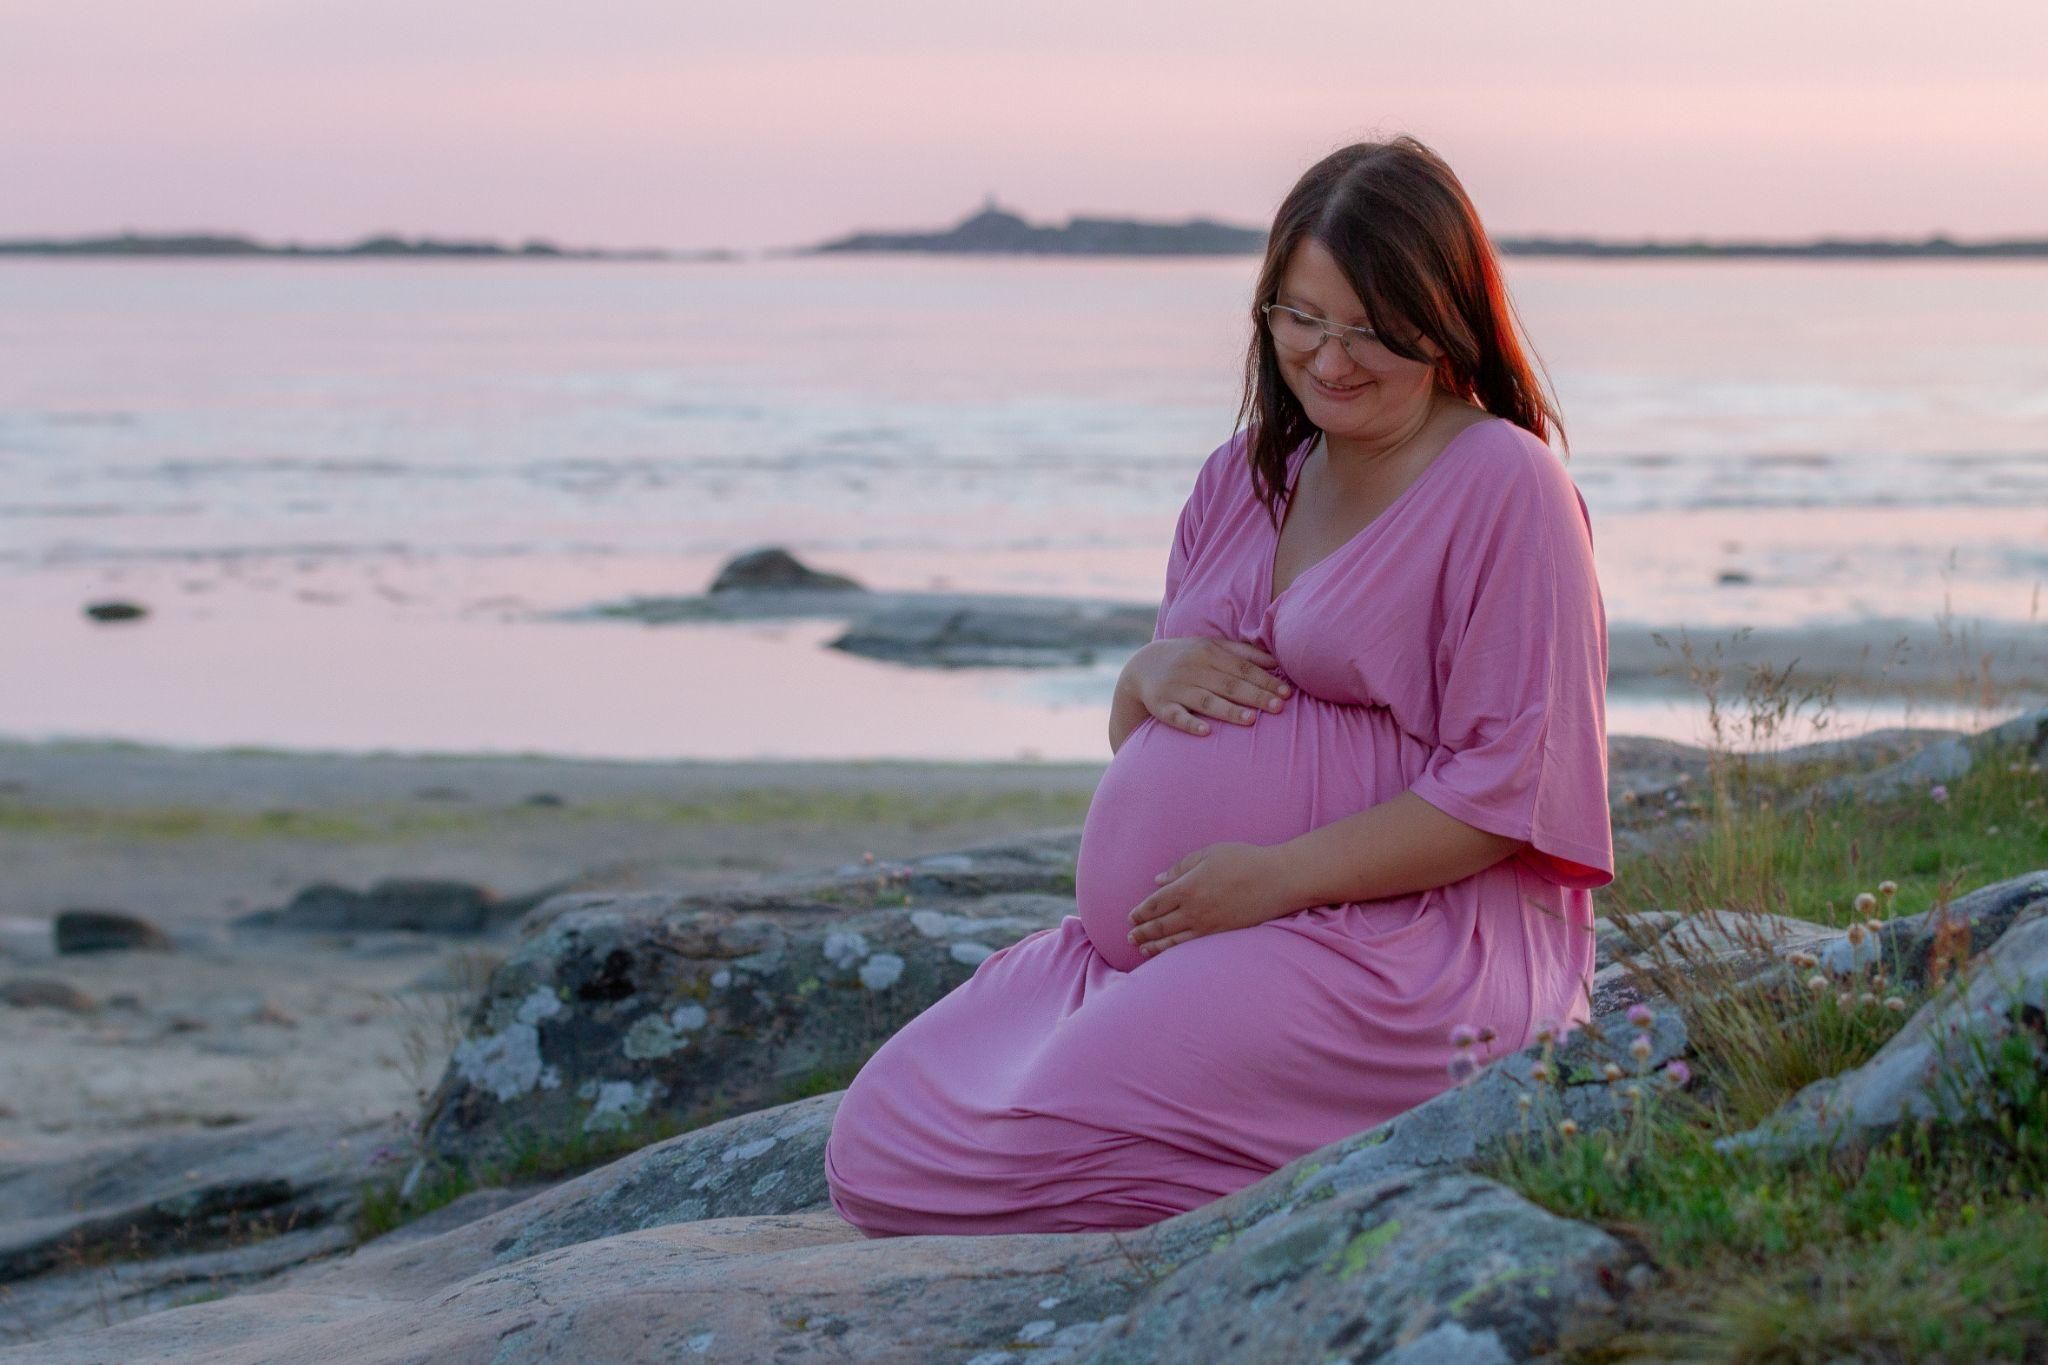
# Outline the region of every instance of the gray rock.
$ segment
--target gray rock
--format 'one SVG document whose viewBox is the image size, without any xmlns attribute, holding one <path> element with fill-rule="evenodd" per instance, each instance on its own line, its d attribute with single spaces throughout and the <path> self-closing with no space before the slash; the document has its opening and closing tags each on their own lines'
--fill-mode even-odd
<svg viewBox="0 0 2048 1365">
<path fill-rule="evenodd" d="M 55 946 L 59 954 L 130 950 L 170 951 L 172 941 L 161 929 L 141 918 L 121 911 L 91 908 L 61 910 L 54 920 Z"/>
<path fill-rule="evenodd" d="M 1647 911 L 1627 915 L 1617 914 L 1604 914 L 1595 919 L 1596 961 L 1603 967 L 1611 964 L 1619 952 L 1640 953 L 1683 918 L 1679 913 L 1666 911 Z"/>
<path fill-rule="evenodd" d="M 302 1111 L 231 1127 L 24 1151 L 17 1148 L 0 1161 L 0 1278 L 10 1312 L 0 1315 L 0 1341 L 28 1339 L 104 1323 L 107 1314 L 143 1313 L 197 1293 L 239 1286 L 353 1243 L 352 1219 L 364 1184 L 387 1169 L 379 1163 L 404 1144 L 404 1123 Z"/>
<path fill-rule="evenodd" d="M 0 1282 L 27 1278 L 83 1257 L 195 1251 L 221 1244 L 259 1224 L 278 1230 L 324 1223 L 352 1209 L 378 1149 L 403 1144 L 402 1124 L 390 1119 L 348 1119 L 321 1112 L 300 1112 L 224 1128 L 64 1148 L 0 1160 Z"/>
<path fill-rule="evenodd" d="M 1286 1216 L 1268 1218 L 1236 1235 L 1222 1234 L 1209 1254 L 1193 1260 L 1144 1294 L 1113 1328 L 1100 1334 L 1080 1358 L 1092 1365 L 1142 1365 L 1165 1360 L 1382 1360 L 1399 1351 L 1408 1360 L 1524 1361 L 1555 1347 L 1565 1331 L 1612 1317 L 1623 1273 L 1638 1259 L 1607 1233 L 1545 1212 L 1497 1183 L 1461 1171 L 1393 1176 Z"/>
<path fill-rule="evenodd" d="M 1945 938 L 1970 957 L 1982 953 L 1999 940 L 2020 916 L 2038 906 L 2048 906 L 2048 868 L 1977 889 L 1946 906 L 1884 922 L 1881 928 L 1852 941 L 1845 935 L 1835 936 L 1815 952 L 1823 969 L 1841 976 L 1879 964 L 1895 981 L 1917 987 L 1926 984 L 1937 943 Z"/>
<path fill-rule="evenodd" d="M 1822 791 L 1833 797 L 1852 796 L 1867 799 L 1883 799 L 1921 790 L 1962 777 L 1981 759 L 2005 753 L 2020 753 L 2034 761 L 2048 760 L 2048 707 L 2042 707 L 1974 735 L 1954 735 L 1936 740 L 1902 760 L 1873 772 L 1840 777 L 1824 785 Z"/>
<path fill-rule="evenodd" d="M 189 1307 L 1 1356 L 42 1362 L 313 1359 L 670 1360 L 998 1359 L 1010 1353 L 1043 1362 L 1217 1358 L 1198 1345 L 1139 1355 L 1155 1343 L 1188 1343 L 1216 1322 L 1253 1345 L 1227 1359 L 1291 1359 L 1296 1342 L 1344 1336 L 1358 1360 L 1383 1343 L 1419 1361 L 1462 1342 L 1524 1358 L 1570 1331 L 1597 1332 L 1632 1258 L 1606 1234 L 1547 1215 L 1494 1183 L 1454 1170 L 1385 1178 L 1291 1207 L 1292 1167 L 1233 1197 L 1152 1226 L 1120 1233 L 866 1239 L 823 1206 L 822 1143 L 840 1096 L 828 1094 L 691 1133 L 435 1236 L 394 1234 L 343 1259 L 292 1269 L 257 1293 Z"/>
<path fill-rule="evenodd" d="M 1591 1010 L 1596 1019 L 1621 1010 L 1650 996 L 1675 994 L 1681 980 L 1692 980 L 1708 969 L 1727 976 L 1731 986 L 1739 986 L 1782 967 L 1784 960 L 1795 952 L 1817 953 L 1843 933 L 1825 925 L 1763 913 L 1710 910 L 1686 914 L 1639 952 L 1629 953 L 1630 961 L 1615 960 L 1597 970 L 1591 985 Z"/>
<path fill-rule="evenodd" d="M 708 590 L 712 593 L 728 592 L 737 589 L 801 589 L 845 591 L 863 591 L 860 584 L 845 576 L 817 571 L 805 566 L 786 550 L 779 547 L 770 547 L 744 553 L 728 561 L 718 572 Z"/>
<path fill-rule="evenodd" d="M 804 1084 L 836 1089 L 880 1042 L 973 973 L 973 965 L 954 950 L 964 942 L 996 947 L 1056 924 L 1072 911 L 1073 833 L 993 845 L 963 852 L 964 863 L 876 870 L 739 891 L 695 895 L 583 893 L 557 897 L 529 915 L 523 940 L 493 977 L 427 1111 L 427 1149 L 440 1159 L 473 1164 L 519 1144 L 550 1143 L 662 1121 L 690 1125 L 779 1103 Z"/>
<path fill-rule="evenodd" d="M 98 1008 L 97 1002 L 88 994 L 71 982 L 53 978 L 15 978 L 0 984 L 0 1004 L 21 1008 L 51 1008 L 76 1013 L 90 1013 Z"/>
<path fill-rule="evenodd" d="M 332 883 L 316 883 L 303 889 L 282 909 L 256 912 L 236 920 L 237 927 L 268 927 L 305 931 L 347 932 L 409 931 L 464 934 L 480 932 L 489 923 L 495 895 L 487 889 L 459 881 L 402 878 L 382 880 L 363 893 Z"/>
<path fill-rule="evenodd" d="M 967 606 L 938 603 L 909 605 L 865 615 L 828 644 L 833 648 L 868 657 L 912 665 L 944 667 L 1043 667 L 1091 665 L 1102 654 L 1135 650 L 1153 638 L 1157 608 L 1109 603 L 1040 603 L 1024 601 Z"/>
<path fill-rule="evenodd" d="M 502 898 L 489 888 L 459 881 L 422 878 L 392 878 L 379 881 L 363 892 L 333 883 L 315 883 L 300 890 L 286 906 L 258 910 L 234 920 L 236 929 L 342 933 L 393 933 L 476 934 L 520 918 L 541 903 L 567 889 L 559 884 L 512 898 Z"/>
<path fill-rule="evenodd" d="M 142 619 L 147 613 L 147 608 L 137 603 L 118 600 L 92 602 L 84 606 L 83 613 L 91 619 L 100 622 L 124 622 Z"/>
<path fill-rule="evenodd" d="M 2013 1097 L 1998 1095 L 1985 1065 L 2011 1037 L 2022 1040 L 2038 1071 L 2048 1071 L 2048 904 L 2035 904 L 2016 920 L 1965 976 L 1950 981 L 1862 1067 L 1811 1083 L 1757 1127 L 1716 1140 L 1719 1150 L 1755 1149 L 1777 1156 L 1871 1144 L 1903 1126 L 1923 1120 L 1953 1122 L 1970 1116 L 1988 1117 Z"/>
</svg>

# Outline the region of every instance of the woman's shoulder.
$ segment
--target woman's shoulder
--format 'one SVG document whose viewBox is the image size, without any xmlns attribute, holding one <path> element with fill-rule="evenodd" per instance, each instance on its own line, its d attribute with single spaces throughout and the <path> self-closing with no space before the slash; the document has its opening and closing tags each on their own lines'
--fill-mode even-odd
<svg viewBox="0 0 2048 1365">
<path fill-rule="evenodd" d="M 1480 467 L 1505 478 L 1552 481 L 1566 474 L 1562 458 L 1542 437 L 1509 419 L 1488 415 L 1476 419 L 1451 439 L 1468 448 L 1468 456 Z"/>
</svg>

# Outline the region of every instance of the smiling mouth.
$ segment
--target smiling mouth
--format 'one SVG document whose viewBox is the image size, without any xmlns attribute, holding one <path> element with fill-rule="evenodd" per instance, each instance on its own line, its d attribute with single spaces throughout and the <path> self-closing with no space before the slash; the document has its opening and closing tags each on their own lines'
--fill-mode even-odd
<svg viewBox="0 0 2048 1365">
<path fill-rule="evenodd" d="M 1365 380 L 1351 386 L 1331 384 L 1311 376 L 1315 383 L 1335 392 L 1352 392 L 1365 386 Z"/>
</svg>

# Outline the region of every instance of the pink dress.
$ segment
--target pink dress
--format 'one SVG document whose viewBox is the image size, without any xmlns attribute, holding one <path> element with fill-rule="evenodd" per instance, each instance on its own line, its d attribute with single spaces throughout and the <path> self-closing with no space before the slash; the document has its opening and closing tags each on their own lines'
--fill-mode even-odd
<svg viewBox="0 0 2048 1365">
<path fill-rule="evenodd" d="M 1253 492 L 1241 433 L 1209 456 L 1180 517 L 1155 637 L 1211 636 L 1252 641 L 1274 655 L 1296 690 L 1278 713 L 1192 735 L 1147 717 L 1106 768 L 1086 816 L 1077 870 L 1078 914 L 1005 947 L 880 1047 L 843 1096 L 824 1155 L 832 1205 L 866 1234 L 1060 1232 L 1143 1226 L 1232 1193 L 1307 1152 L 1383 1122 L 1448 1088 L 1454 1025 L 1492 1026 L 1494 1058 L 1525 1047 L 1542 1020 L 1584 1021 L 1594 952 L 1590 890 L 1613 877 L 1604 731 L 1605 627 L 1584 503 L 1555 453 L 1529 432 L 1498 418 L 1466 427 L 1381 515 L 1269 601 L 1276 532 Z M 1127 941 L 1129 912 L 1181 856 L 1217 841 L 1280 843 L 1407 791 L 1473 826 L 1530 843 L 1524 851 L 1464 880 L 1416 894 L 1297 910 L 1253 927 L 1191 939 L 1144 959 Z M 1311 444 L 1289 458 L 1290 487 Z"/>
</svg>

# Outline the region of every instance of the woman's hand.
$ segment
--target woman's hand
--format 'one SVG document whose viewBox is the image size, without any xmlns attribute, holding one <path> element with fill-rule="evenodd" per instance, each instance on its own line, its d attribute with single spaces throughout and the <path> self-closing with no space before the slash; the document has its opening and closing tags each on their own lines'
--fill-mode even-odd
<svg viewBox="0 0 2048 1365">
<path fill-rule="evenodd" d="M 1148 958 L 1190 938 L 1258 924 L 1301 907 L 1286 902 L 1282 870 L 1276 863 L 1276 847 L 1230 842 L 1210 845 L 1189 854 L 1157 878 L 1163 884 L 1133 909 L 1131 939 Z"/>
<path fill-rule="evenodd" d="M 1134 653 L 1119 678 L 1118 688 L 1137 699 L 1149 715 L 1188 733 L 1207 734 L 1207 716 L 1243 725 L 1251 724 L 1259 711 L 1278 712 L 1293 690 L 1290 684 L 1266 670 L 1278 664 L 1276 657 L 1247 642 L 1209 637 L 1180 637 L 1152 641 Z"/>
</svg>

